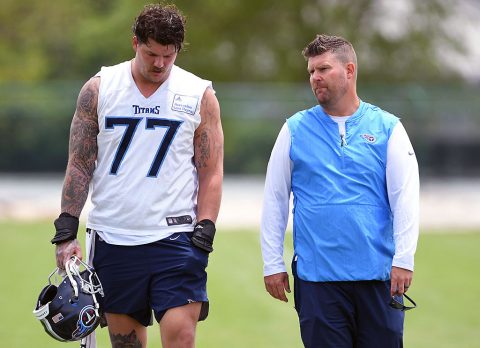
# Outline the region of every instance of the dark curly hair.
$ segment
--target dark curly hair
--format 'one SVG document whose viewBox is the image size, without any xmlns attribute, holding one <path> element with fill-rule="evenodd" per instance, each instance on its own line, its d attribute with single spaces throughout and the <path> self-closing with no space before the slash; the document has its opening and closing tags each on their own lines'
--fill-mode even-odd
<svg viewBox="0 0 480 348">
<path fill-rule="evenodd" d="M 327 52 L 331 52 L 335 54 L 338 59 L 344 63 L 353 62 L 357 67 L 357 60 L 355 52 L 352 44 L 345 39 L 341 37 L 337 36 L 331 36 L 323 34 L 318 34 L 314 40 L 308 44 L 302 52 L 303 55 L 306 59 L 320 55 L 321 55 Z"/>
<path fill-rule="evenodd" d="M 178 8 L 175 5 L 151 4 L 145 6 L 143 10 L 136 19 L 132 27 L 133 34 L 137 37 L 138 41 L 143 44 L 147 43 L 150 38 L 162 45 L 174 45 L 178 53 L 183 48 L 185 32 L 185 18 Z"/>
</svg>

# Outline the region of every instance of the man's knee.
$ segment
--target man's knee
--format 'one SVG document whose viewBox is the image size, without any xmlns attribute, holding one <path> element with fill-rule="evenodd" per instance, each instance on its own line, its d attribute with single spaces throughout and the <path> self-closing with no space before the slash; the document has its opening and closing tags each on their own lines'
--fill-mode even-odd
<svg viewBox="0 0 480 348">
<path fill-rule="evenodd" d="M 195 327 L 182 327 L 177 333 L 175 340 L 176 344 L 174 345 L 177 347 L 194 347 L 195 345 Z"/>
<path fill-rule="evenodd" d="M 170 309 L 167 311 L 160 321 L 160 327 L 162 343 L 165 348 L 174 347 L 180 347 L 189 348 L 195 346 L 195 338 L 196 326 L 199 316 L 201 303 L 193 303 L 187 305 Z"/>
<path fill-rule="evenodd" d="M 195 326 L 188 325 L 182 325 L 181 324 L 174 326 L 170 326 L 167 328 L 161 326 L 161 336 L 162 344 L 164 348 L 177 347 L 187 348 L 191 348 L 195 346 Z"/>
</svg>

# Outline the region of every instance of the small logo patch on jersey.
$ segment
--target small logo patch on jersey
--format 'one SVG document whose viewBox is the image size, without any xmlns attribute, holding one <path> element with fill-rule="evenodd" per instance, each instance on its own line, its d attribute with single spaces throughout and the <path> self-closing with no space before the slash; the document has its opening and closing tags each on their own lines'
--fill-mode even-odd
<svg viewBox="0 0 480 348">
<path fill-rule="evenodd" d="M 361 136 L 366 142 L 370 143 L 374 143 L 376 140 L 375 136 L 368 134 L 362 134 Z"/>
<path fill-rule="evenodd" d="M 185 216 L 171 217 L 166 217 L 166 221 L 168 226 L 176 225 L 191 224 L 193 221 L 192 217 L 189 215 L 183 215 Z"/>
<path fill-rule="evenodd" d="M 172 110 L 178 111 L 190 114 L 190 115 L 194 115 L 197 109 L 198 101 L 198 97 L 187 96 L 178 94 L 175 94 L 172 105 Z"/>
</svg>

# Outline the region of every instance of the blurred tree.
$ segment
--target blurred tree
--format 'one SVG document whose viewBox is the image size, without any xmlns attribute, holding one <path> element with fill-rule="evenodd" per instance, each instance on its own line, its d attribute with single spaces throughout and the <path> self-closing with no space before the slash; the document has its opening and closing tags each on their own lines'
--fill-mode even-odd
<svg viewBox="0 0 480 348">
<path fill-rule="evenodd" d="M 71 63 L 75 55 L 73 48 L 72 41 L 74 34 L 79 28 L 78 23 L 81 18 L 90 15 L 89 9 L 81 2 L 56 2 L 54 6 L 51 2 L 27 0 L 23 1 L 9 0 L 2 0 L 2 10 L 0 14 L 0 80 L 15 81 L 34 81 L 69 77 L 74 75 L 78 76 L 79 71 L 73 72 Z"/>
<path fill-rule="evenodd" d="M 320 32 L 344 36 L 354 44 L 358 51 L 361 81 L 381 80 L 386 82 L 417 81 L 435 81 L 453 78 L 456 74 L 439 60 L 439 49 L 461 53 L 464 48 L 443 24 L 446 19 L 457 14 L 455 5 L 459 0 L 404 0 L 400 1 L 386 0 L 282 0 L 207 0 L 199 1 L 177 0 L 176 4 L 187 16 L 187 40 L 190 44 L 185 53 L 179 56 L 178 64 L 214 81 L 305 81 L 306 71 L 300 50 Z M 53 3 L 30 0 L 3 0 L 0 18 L 0 80 L 84 79 L 98 71 L 101 65 L 113 64 L 131 58 L 133 54 L 130 42 L 132 21 L 147 1 L 135 0 L 86 0 L 80 1 L 60 0 Z"/>
<path fill-rule="evenodd" d="M 445 18 L 454 15 L 454 1 L 442 0 L 425 0 L 421 1 L 407 0 L 398 1 L 388 0 L 285 0 L 281 2 L 273 0 L 247 0 L 239 1 L 229 0 L 219 4 L 215 1 L 197 2 L 179 1 L 192 15 L 190 26 L 191 55 L 181 56 L 182 62 L 196 70 L 208 72 L 215 81 L 304 81 L 306 76 L 306 66 L 301 55 L 302 50 L 318 32 L 344 36 L 355 45 L 359 58 L 361 81 L 377 80 L 386 81 L 432 81 L 451 78 L 456 74 L 441 64 L 437 54 L 438 47 L 457 52 L 462 50 L 457 37 L 453 37 L 443 25 Z"/>
</svg>

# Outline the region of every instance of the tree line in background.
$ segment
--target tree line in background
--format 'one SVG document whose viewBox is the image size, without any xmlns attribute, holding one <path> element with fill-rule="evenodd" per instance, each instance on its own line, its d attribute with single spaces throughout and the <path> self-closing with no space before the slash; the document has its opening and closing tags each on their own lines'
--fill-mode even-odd
<svg viewBox="0 0 480 348">
<path fill-rule="evenodd" d="M 318 33 L 342 35 L 355 45 L 359 62 L 359 96 L 400 116 L 411 136 L 424 174 L 480 174 L 480 161 L 467 154 L 480 150 L 480 135 L 478 89 L 465 83 L 460 75 L 442 61 L 440 52 L 453 52 L 460 55 L 466 48 L 444 24 L 453 13 L 455 0 L 354 0 L 222 0 L 205 0 L 199 1 L 177 0 L 176 4 L 187 17 L 186 49 L 178 55 L 177 64 L 213 82 L 222 108 L 222 119 L 225 135 L 225 169 L 227 173 L 263 174 L 276 136 L 286 117 L 316 103 L 309 89 L 305 60 L 301 55 L 302 48 Z M 41 172 L 64 171 L 67 159 L 68 133 L 77 95 L 83 83 L 104 65 L 112 65 L 132 58 L 131 28 L 134 18 L 148 1 L 132 0 L 60 0 L 55 2 L 3 0 L 0 18 L 0 172 Z M 401 11 L 405 19 L 391 22 Z"/>
<path fill-rule="evenodd" d="M 402 82 L 407 81 L 440 81 L 455 78 L 456 74 L 439 60 L 439 51 L 461 52 L 467 48 L 443 23 L 456 12 L 455 0 L 354 0 L 282 0 L 204 0 L 200 1 L 178 0 L 174 3 L 187 15 L 186 51 L 177 58 L 180 65 L 212 81 L 225 82 L 251 81 L 286 82 L 304 81 L 307 75 L 301 51 L 317 32 L 343 36 L 353 43 L 358 53 L 360 81 Z M 109 65 L 130 59 L 133 55 L 131 44 L 131 26 L 135 17 L 149 0 L 60 0 L 55 2 L 30 0 L 3 0 L 0 20 L 0 79 L 4 81 L 28 81 L 86 79 L 98 71 L 102 65 Z"/>
</svg>

